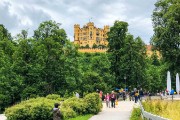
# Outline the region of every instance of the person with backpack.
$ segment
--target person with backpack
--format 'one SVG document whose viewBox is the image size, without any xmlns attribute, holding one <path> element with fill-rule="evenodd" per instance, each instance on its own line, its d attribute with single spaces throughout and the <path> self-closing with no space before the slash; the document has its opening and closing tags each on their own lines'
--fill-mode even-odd
<svg viewBox="0 0 180 120">
<path fill-rule="evenodd" d="M 53 113 L 53 120 L 62 120 L 61 117 L 62 119 L 62 115 L 59 108 L 58 109 L 59 105 L 60 104 L 56 103 L 54 104 Z"/>
<path fill-rule="evenodd" d="M 115 104 L 116 96 L 114 92 L 115 91 L 112 91 L 111 96 L 111 107 L 113 108 L 114 107 L 115 109 Z"/>
<path fill-rule="evenodd" d="M 135 103 L 137 103 L 138 102 L 138 98 L 139 94 L 137 90 L 135 93 Z"/>
</svg>

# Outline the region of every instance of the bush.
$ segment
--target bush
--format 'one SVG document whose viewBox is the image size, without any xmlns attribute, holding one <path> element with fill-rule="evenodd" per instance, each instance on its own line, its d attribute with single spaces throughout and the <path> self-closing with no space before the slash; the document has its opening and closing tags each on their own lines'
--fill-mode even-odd
<svg viewBox="0 0 180 120">
<path fill-rule="evenodd" d="M 59 102 L 56 100 L 52 100 L 45 98 L 34 98 L 36 99 L 32 99 L 25 101 L 21 102 L 21 103 L 6 109 L 5 111 L 5 115 L 6 115 L 8 120 L 35 120 L 39 119 L 44 120 L 52 120 L 52 108 L 54 107 L 54 103 Z"/>
<path fill-rule="evenodd" d="M 141 116 L 141 112 L 140 108 L 133 108 L 132 114 L 131 115 L 130 120 L 142 120 Z"/>
<path fill-rule="evenodd" d="M 64 99 L 59 97 L 61 96 L 57 94 L 50 94 L 45 97 L 48 99 L 49 99 L 61 101 Z"/>
<path fill-rule="evenodd" d="M 71 98 L 70 98 L 64 101 L 62 105 L 62 108 L 66 108 L 70 107 L 71 108 L 79 115 L 86 114 L 86 111 L 87 105 L 84 101 L 83 99 L 79 98 L 79 99 L 75 97 Z"/>
<path fill-rule="evenodd" d="M 87 95 L 86 95 L 84 99 L 85 103 L 87 104 L 87 108 L 85 109 L 87 109 L 87 113 L 92 114 L 96 114 L 101 111 L 102 106 L 102 102 L 99 96 L 99 94 L 95 93 L 91 93 Z"/>
<path fill-rule="evenodd" d="M 45 98 L 42 97 L 29 99 L 30 100 L 23 101 L 19 104 L 18 104 L 6 109 L 5 111 L 5 115 L 6 115 L 8 120 L 52 120 L 53 116 L 52 114 L 53 114 L 52 110 L 54 106 L 54 103 L 59 103 L 59 95 L 51 94 L 53 95 L 49 95 Z M 101 109 L 102 107 L 102 103 L 97 93 L 93 93 L 86 95 L 84 99 L 81 98 L 79 99 L 75 97 L 67 99 L 63 103 L 60 107 L 61 107 L 60 111 L 62 112 L 62 115 L 64 119 L 71 118 L 75 117 L 79 115 L 90 114 L 94 114 L 98 113 Z"/>
<path fill-rule="evenodd" d="M 64 119 L 71 118 L 73 118 L 77 116 L 77 114 L 72 108 L 68 107 L 64 108 L 61 108 L 61 111 Z"/>
</svg>

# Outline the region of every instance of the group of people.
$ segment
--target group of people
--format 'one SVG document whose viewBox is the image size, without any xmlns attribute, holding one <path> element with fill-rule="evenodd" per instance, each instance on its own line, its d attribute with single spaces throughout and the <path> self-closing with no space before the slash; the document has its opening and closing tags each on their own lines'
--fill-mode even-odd
<svg viewBox="0 0 180 120">
<path fill-rule="evenodd" d="M 115 108 L 115 105 L 116 95 L 114 91 L 113 90 L 111 94 L 107 93 L 104 98 L 104 99 L 106 102 L 106 106 L 110 108 L 110 106 L 113 108 Z M 111 102 L 111 106 L 110 104 Z"/>
<path fill-rule="evenodd" d="M 142 88 L 141 90 L 136 90 L 129 92 L 127 92 L 124 90 L 121 92 L 116 93 L 113 91 L 110 93 L 105 94 L 104 96 L 102 91 L 98 92 L 101 99 L 106 102 L 106 106 L 110 108 L 110 107 L 115 108 L 115 104 L 116 106 L 115 102 L 118 101 L 118 100 L 120 96 L 122 97 L 124 101 L 128 98 L 126 97 L 129 96 L 129 100 L 131 101 L 135 101 L 136 104 L 138 101 L 138 100 L 142 100 L 142 98 L 144 95 L 143 90 L 142 92 Z"/>
</svg>

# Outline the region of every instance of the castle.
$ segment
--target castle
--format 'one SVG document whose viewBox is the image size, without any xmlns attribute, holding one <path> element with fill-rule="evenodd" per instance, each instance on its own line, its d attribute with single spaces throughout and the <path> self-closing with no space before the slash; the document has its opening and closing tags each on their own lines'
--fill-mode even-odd
<svg viewBox="0 0 180 120">
<path fill-rule="evenodd" d="M 77 44 L 81 47 L 78 50 L 78 51 L 83 53 L 87 52 L 90 53 L 94 53 L 98 52 L 103 53 L 107 51 L 109 49 L 107 48 L 103 48 L 99 47 L 93 48 L 94 45 L 99 46 L 101 45 L 106 46 L 108 45 L 107 37 L 108 38 L 107 34 L 110 30 L 110 28 L 107 24 L 103 29 L 101 28 L 97 28 L 95 27 L 93 22 L 90 22 L 86 24 L 88 25 L 84 25 L 82 29 L 79 24 L 75 24 L 74 27 L 74 44 Z M 149 57 L 153 54 L 152 47 L 151 45 L 146 45 L 146 53 Z M 159 51 L 156 51 L 157 54 L 160 58 L 160 54 Z M 83 47 L 85 48 L 82 48 Z"/>
<path fill-rule="evenodd" d="M 87 46 L 91 48 L 93 47 L 93 45 L 99 46 L 100 45 L 107 46 L 108 44 L 107 37 L 108 39 L 107 33 L 108 33 L 110 29 L 108 25 L 104 26 L 104 29 L 95 27 L 93 22 L 89 22 L 89 23 L 86 24 L 88 25 L 84 25 L 81 29 L 79 24 L 75 24 L 74 27 L 74 43 L 84 47 Z"/>
</svg>

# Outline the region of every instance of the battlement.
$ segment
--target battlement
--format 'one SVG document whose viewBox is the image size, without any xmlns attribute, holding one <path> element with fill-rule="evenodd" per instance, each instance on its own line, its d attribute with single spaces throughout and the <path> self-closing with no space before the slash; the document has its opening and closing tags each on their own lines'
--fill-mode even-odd
<svg viewBox="0 0 180 120">
<path fill-rule="evenodd" d="M 75 24 L 74 27 L 76 27 L 80 28 L 80 25 L 79 24 Z"/>
</svg>

